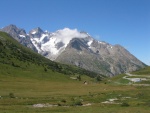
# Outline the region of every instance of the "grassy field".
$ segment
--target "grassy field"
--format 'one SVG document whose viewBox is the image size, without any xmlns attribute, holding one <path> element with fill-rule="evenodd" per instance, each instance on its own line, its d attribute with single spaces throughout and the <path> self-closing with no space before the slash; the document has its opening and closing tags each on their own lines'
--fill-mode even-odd
<svg viewBox="0 0 150 113">
<path fill-rule="evenodd" d="M 150 86 L 140 86 L 140 83 L 136 84 L 128 84 L 131 82 L 128 80 L 123 78 L 125 74 L 120 75 L 110 78 L 106 78 L 102 75 L 101 75 L 75 67 L 53 62 L 24 47 L 7 34 L 0 31 L 0 113 L 149 113 L 150 109 Z M 148 78 L 150 71 L 150 67 L 148 67 L 133 73 Z M 145 84 L 150 84 L 150 81 L 144 81 Z M 72 78 L 79 78 L 76 80 Z"/>
<path fill-rule="evenodd" d="M 97 82 L 93 79 L 89 77 L 85 76 L 81 76 L 81 81 L 73 80 L 68 76 L 55 72 L 55 73 L 50 71 L 46 72 L 42 71 L 39 67 L 35 72 L 27 70 L 23 71 L 24 70 L 16 70 L 8 67 L 8 73 L 1 71 L 0 76 L 0 113 L 22 113 L 20 112 L 27 113 L 43 113 L 41 112 L 48 113 L 149 113 L 150 109 L 150 88 L 145 86 L 140 86 L 126 85 L 127 81 L 121 78 L 125 75 L 120 75 L 113 78 L 110 78 L 100 82 Z M 87 84 L 84 84 L 84 81 L 87 81 Z M 108 100 L 110 99 L 115 99 L 112 101 Z M 41 107 L 37 107 L 38 105 L 42 105 Z"/>
</svg>

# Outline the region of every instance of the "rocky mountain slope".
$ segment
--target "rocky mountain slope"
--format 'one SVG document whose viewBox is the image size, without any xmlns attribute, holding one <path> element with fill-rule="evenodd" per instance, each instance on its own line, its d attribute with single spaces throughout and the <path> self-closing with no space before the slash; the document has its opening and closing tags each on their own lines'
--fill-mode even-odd
<svg viewBox="0 0 150 113">
<path fill-rule="evenodd" d="M 22 44 L 30 48 L 49 59 L 55 61 L 64 63 L 78 66 L 82 68 L 102 74 L 109 76 L 113 76 L 121 73 L 133 71 L 137 70 L 146 66 L 144 64 L 120 45 L 112 45 L 108 43 L 102 41 L 98 41 L 91 37 L 88 33 L 84 32 L 80 32 L 76 29 L 70 30 L 72 29 L 66 28 L 53 32 L 44 31 L 38 27 L 30 31 L 27 35 L 24 30 L 20 29 L 13 25 L 9 25 L 1 30 L 4 31 L 8 33 Z"/>
<path fill-rule="evenodd" d="M 101 73 L 105 75 L 110 75 L 110 76 L 119 74 L 121 73 L 133 71 L 138 69 L 145 66 L 144 65 L 142 62 L 141 62 L 131 54 L 125 49 L 122 46 L 118 45 L 113 46 L 107 43 L 93 40 L 90 45 L 88 43 L 84 43 L 86 42 L 85 39 L 73 39 L 62 53 L 62 54 L 57 57 L 56 61 L 76 65 L 83 68 L 90 70 L 92 70 L 96 72 Z"/>
<path fill-rule="evenodd" d="M 36 73 L 40 73 L 42 72 L 49 73 L 49 76 L 54 75 L 58 75 L 56 74 L 60 73 L 64 75 L 86 75 L 93 78 L 94 77 L 102 77 L 102 75 L 96 73 L 80 68 L 76 66 L 71 66 L 55 62 L 48 59 L 37 53 L 36 53 L 28 48 L 27 48 L 23 46 L 15 40 L 8 34 L 0 31 L 0 73 L 2 73 L 2 75 L 8 74 L 13 75 L 13 74 L 15 75 L 24 76 L 22 75 L 24 72 L 27 76 L 29 71 L 30 72 L 34 74 L 32 71 L 33 71 Z M 31 75 L 29 74 L 29 76 L 33 76 Z M 44 77 L 42 74 L 41 75 Z M 20 74 L 21 72 L 22 74 Z"/>
<path fill-rule="evenodd" d="M 20 43 L 25 46 L 32 49 L 33 50 L 37 52 L 37 50 L 33 44 L 32 43 L 29 36 L 27 35 L 25 30 L 23 29 L 18 28 L 14 25 L 10 25 L 8 26 L 7 26 L 2 29 L 1 30 L 9 34 Z"/>
</svg>

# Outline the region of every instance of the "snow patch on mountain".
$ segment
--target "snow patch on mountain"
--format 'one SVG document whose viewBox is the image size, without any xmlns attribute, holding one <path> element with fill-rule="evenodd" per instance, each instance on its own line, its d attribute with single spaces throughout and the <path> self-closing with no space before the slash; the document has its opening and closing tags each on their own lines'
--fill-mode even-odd
<svg viewBox="0 0 150 113">
<path fill-rule="evenodd" d="M 91 40 L 87 43 L 90 47 L 91 45 L 93 41 L 94 40 Z"/>
<path fill-rule="evenodd" d="M 38 40 L 43 43 L 45 42 L 44 39 L 46 37 L 48 37 L 48 34 L 42 34 L 41 38 Z"/>
<path fill-rule="evenodd" d="M 34 32 L 31 32 L 31 34 L 36 34 L 36 31 L 32 31 Z"/>
<path fill-rule="evenodd" d="M 51 57 L 51 59 L 56 59 L 58 55 L 62 53 L 65 49 L 69 43 L 73 38 L 85 38 L 90 36 L 86 33 L 79 32 L 77 29 L 73 29 L 65 28 L 63 29 L 62 29 L 52 33 L 47 32 L 49 31 L 43 32 L 42 33 L 40 37 L 32 36 L 35 38 L 31 38 L 31 40 L 35 47 L 37 48 L 39 54 L 40 53 L 46 52 L 48 53 L 46 57 Z M 35 30 L 32 30 L 31 33 L 32 35 L 36 35 L 38 33 L 35 28 Z M 89 47 L 90 46 L 92 42 L 92 39 L 91 42 L 88 42 Z"/>
<path fill-rule="evenodd" d="M 20 37 L 25 38 L 25 35 L 19 35 Z"/>
<path fill-rule="evenodd" d="M 39 53 L 42 51 L 38 45 L 37 40 L 36 40 L 32 38 L 31 37 L 31 41 L 33 45 L 34 45 L 38 52 Z"/>
<path fill-rule="evenodd" d="M 48 51 L 52 54 L 55 55 L 59 53 L 59 48 L 58 50 L 56 46 L 57 40 L 57 38 L 55 37 L 51 37 L 49 41 L 43 44 L 42 43 L 41 49 L 44 51 Z"/>
<path fill-rule="evenodd" d="M 105 42 L 99 41 L 97 42 L 101 44 L 107 44 Z"/>
</svg>

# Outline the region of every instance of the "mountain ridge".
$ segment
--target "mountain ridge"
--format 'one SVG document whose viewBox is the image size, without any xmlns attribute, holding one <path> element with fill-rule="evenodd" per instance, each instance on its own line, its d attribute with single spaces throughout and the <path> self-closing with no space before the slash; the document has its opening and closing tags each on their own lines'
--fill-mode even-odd
<svg viewBox="0 0 150 113">
<path fill-rule="evenodd" d="M 30 31 L 29 34 L 24 34 L 18 31 L 18 35 L 16 37 L 11 34 L 16 31 L 9 32 L 12 31 L 7 29 L 12 27 L 17 29 L 17 27 L 12 26 L 8 26 L 4 28 L 1 30 L 8 33 L 16 39 L 18 36 L 22 36 L 24 40 L 28 40 L 26 44 L 22 43 L 24 45 L 28 47 L 49 59 L 54 61 L 61 62 L 67 64 L 75 65 L 82 68 L 102 74 L 109 76 L 113 76 L 122 73 L 129 72 L 137 70 L 146 66 L 145 64 L 140 61 L 128 51 L 126 49 L 119 45 L 112 45 L 106 42 L 96 40 L 86 32 L 80 32 L 76 29 L 72 29 L 66 28 L 59 30 L 55 32 L 47 32 L 49 31 L 44 32 L 41 28 L 38 27 Z"/>
<path fill-rule="evenodd" d="M 32 70 L 36 71 L 36 67 L 37 68 L 43 69 L 43 72 L 48 72 L 55 73 L 55 72 L 70 76 L 73 75 L 86 75 L 93 78 L 97 76 L 99 76 L 101 77 L 102 75 L 96 73 L 83 69 L 79 68 L 75 66 L 71 66 L 60 63 L 55 62 L 48 59 L 37 53 L 26 47 L 25 47 L 18 42 L 14 39 L 8 34 L 0 31 L 0 62 L 1 68 L 4 68 L 8 66 L 15 68 L 15 71 L 20 70 L 21 70 L 24 72 L 31 70 Z M 5 71 L 4 73 L 8 73 L 10 72 Z M 34 69 L 32 69 L 33 67 L 34 65 Z M 5 68 L 4 70 L 6 70 Z M 1 71 L 3 71 L 2 69 Z M 10 70 L 12 71 L 14 70 Z M 37 71 L 39 71 L 38 69 Z M 13 72 L 11 73 L 12 74 Z"/>
</svg>

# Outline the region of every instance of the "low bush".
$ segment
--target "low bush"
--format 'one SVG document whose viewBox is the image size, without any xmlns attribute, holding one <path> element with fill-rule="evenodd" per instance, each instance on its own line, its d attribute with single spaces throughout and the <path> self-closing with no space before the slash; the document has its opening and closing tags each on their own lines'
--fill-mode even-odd
<svg viewBox="0 0 150 113">
<path fill-rule="evenodd" d="M 120 105 L 123 107 L 127 107 L 130 106 L 128 103 L 124 102 Z"/>
<path fill-rule="evenodd" d="M 9 97 L 11 98 L 15 98 L 14 93 L 9 93 Z"/>
<path fill-rule="evenodd" d="M 83 105 L 81 101 L 75 101 L 73 104 L 73 106 L 82 106 Z"/>
</svg>

